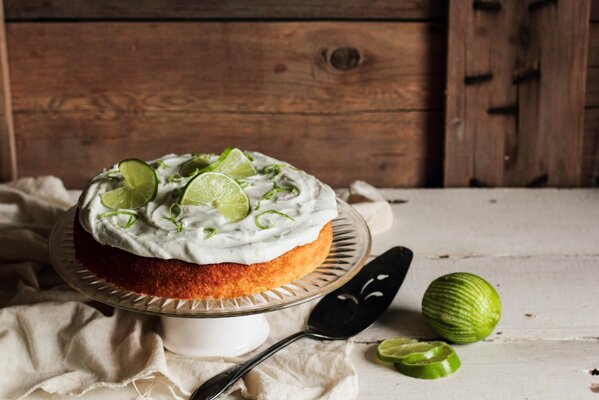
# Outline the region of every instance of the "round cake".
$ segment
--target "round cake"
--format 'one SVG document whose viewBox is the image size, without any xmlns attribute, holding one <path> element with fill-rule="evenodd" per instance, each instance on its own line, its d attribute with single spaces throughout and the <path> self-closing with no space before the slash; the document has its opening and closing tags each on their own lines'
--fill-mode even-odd
<svg viewBox="0 0 599 400">
<path fill-rule="evenodd" d="M 100 277 L 122 288 L 144 294 L 179 299 L 222 299 L 254 294 L 287 284 L 311 272 L 327 258 L 332 241 L 332 220 L 338 215 L 334 190 L 312 176 L 286 163 L 256 152 L 243 152 L 237 149 L 226 149 L 221 155 L 207 154 L 166 155 L 160 159 L 147 162 L 133 159 L 123 161 L 93 178 L 81 195 L 75 220 L 74 235 L 76 258 L 87 268 Z"/>
</svg>

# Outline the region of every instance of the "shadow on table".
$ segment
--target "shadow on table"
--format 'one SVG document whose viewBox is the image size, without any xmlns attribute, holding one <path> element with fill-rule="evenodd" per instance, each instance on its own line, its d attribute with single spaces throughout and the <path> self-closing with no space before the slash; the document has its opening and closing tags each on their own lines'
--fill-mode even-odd
<svg viewBox="0 0 599 400">
<path fill-rule="evenodd" d="M 391 306 L 377 322 L 378 325 L 387 328 L 384 330 L 389 330 L 391 335 L 390 337 L 406 337 L 423 340 L 426 340 L 438 338 L 438 335 L 429 327 L 420 310 L 409 309 L 395 306 Z"/>
</svg>

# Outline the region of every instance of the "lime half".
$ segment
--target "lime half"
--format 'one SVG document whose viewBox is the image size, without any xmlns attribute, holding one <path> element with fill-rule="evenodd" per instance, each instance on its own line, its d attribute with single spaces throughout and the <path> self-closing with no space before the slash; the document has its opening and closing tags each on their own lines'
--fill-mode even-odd
<svg viewBox="0 0 599 400">
<path fill-rule="evenodd" d="M 205 168 L 209 166 L 210 162 L 209 163 L 210 154 L 200 154 L 195 156 L 191 159 L 182 164 L 179 170 L 181 176 L 188 177 L 194 175 Z"/>
<path fill-rule="evenodd" d="M 377 350 L 377 356 L 381 361 L 390 362 L 398 362 L 403 360 L 408 357 L 415 356 L 419 356 L 423 358 L 430 357 L 432 353 L 437 347 L 445 345 L 445 342 L 419 342 L 414 339 L 402 338 L 394 338 L 385 340 L 378 345 Z"/>
<path fill-rule="evenodd" d="M 414 354 L 407 356 L 402 360 L 394 363 L 395 368 L 400 372 L 408 376 L 421 379 L 435 379 L 445 377 L 460 369 L 461 363 L 453 348 L 444 343 L 440 346 L 434 347 L 431 351 L 424 354 Z"/>
<path fill-rule="evenodd" d="M 234 179 L 229 176 L 219 172 L 208 172 L 195 176 L 185 187 L 179 204 L 186 205 L 209 205 L 215 208 L 230 222 L 236 222 L 246 217 L 250 212 L 249 198 L 238 183 Z"/>
<path fill-rule="evenodd" d="M 237 179 L 255 175 L 257 172 L 253 164 L 250 160 L 240 149 L 234 148 L 227 148 L 219 157 L 217 161 L 210 165 L 206 170 L 217 172 L 221 172 L 233 178 Z"/>
<path fill-rule="evenodd" d="M 118 188 L 107 192 L 100 195 L 101 203 L 109 208 L 116 209 L 137 209 L 143 206 L 156 197 L 158 185 L 158 179 L 154 169 L 148 164 L 143 161 L 136 159 L 130 159 L 119 162 L 118 168 L 123 177 L 124 182 L 124 186 Z"/>
</svg>

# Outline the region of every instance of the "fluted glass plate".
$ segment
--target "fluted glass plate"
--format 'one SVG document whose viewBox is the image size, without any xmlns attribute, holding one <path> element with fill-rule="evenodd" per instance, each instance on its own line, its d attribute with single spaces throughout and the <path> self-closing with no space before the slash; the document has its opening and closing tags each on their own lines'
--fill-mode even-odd
<svg viewBox="0 0 599 400">
<path fill-rule="evenodd" d="M 116 286 L 97 276 L 85 267 L 76 259 L 73 238 L 73 228 L 76 206 L 66 212 L 53 228 L 49 242 L 51 261 L 56 271 L 70 286 L 93 299 L 115 307 L 144 313 L 169 316 L 199 318 L 226 317 L 273 311 L 302 303 L 324 295 L 336 289 L 351 279 L 364 265 L 370 252 L 371 240 L 370 233 L 364 220 L 353 208 L 343 201 L 338 199 L 339 216 L 333 221 L 333 243 L 325 262 L 309 274 L 293 282 L 277 288 L 252 295 L 226 299 L 178 299 L 161 297 L 137 293 Z"/>
</svg>

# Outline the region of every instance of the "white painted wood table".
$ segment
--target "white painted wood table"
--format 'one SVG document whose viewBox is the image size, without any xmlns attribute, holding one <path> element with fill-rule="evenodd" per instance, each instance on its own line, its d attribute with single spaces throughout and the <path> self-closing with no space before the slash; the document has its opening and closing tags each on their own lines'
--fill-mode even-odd
<svg viewBox="0 0 599 400">
<path fill-rule="evenodd" d="M 599 376 L 593 376 L 590 371 L 599 367 L 599 190 L 510 189 L 387 190 L 383 193 L 393 205 L 395 219 L 391 230 L 373 238 L 373 256 L 395 245 L 403 245 L 412 249 L 415 257 L 409 273 L 391 308 L 374 326 L 354 339 L 356 343 L 352 356 L 359 378 L 360 392 L 358 398 L 378 400 L 391 399 L 599 399 Z M 494 333 L 483 342 L 455 347 L 462 361 L 462 368 L 452 377 L 433 381 L 412 379 L 376 362 L 374 354 L 376 341 L 395 336 L 434 338 L 435 334 L 426 324 L 420 312 L 420 302 L 427 285 L 437 277 L 453 271 L 472 272 L 485 278 L 495 286 L 502 300 L 503 316 Z M 135 398 L 139 395 L 131 386 L 120 391 L 100 390 L 89 393 L 85 398 Z"/>
</svg>

